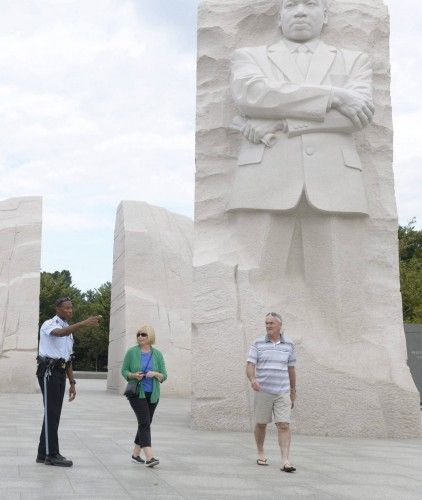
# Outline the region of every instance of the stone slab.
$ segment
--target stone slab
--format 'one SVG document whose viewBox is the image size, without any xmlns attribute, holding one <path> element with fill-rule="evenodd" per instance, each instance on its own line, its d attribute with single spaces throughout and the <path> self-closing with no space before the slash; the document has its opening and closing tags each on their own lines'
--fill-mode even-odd
<svg viewBox="0 0 422 500">
<path fill-rule="evenodd" d="M 31 371 L 23 367 L 34 366 L 38 343 L 38 327 L 39 305 L 41 249 L 41 233 L 42 199 L 38 197 L 11 198 L 0 202 L 0 392 L 32 392 L 36 390 L 36 385 Z"/>
<path fill-rule="evenodd" d="M 126 384 L 120 373 L 123 357 L 129 347 L 136 344 L 136 333 L 141 325 L 152 325 L 156 333 L 156 347 L 162 351 L 169 370 L 168 380 L 161 386 L 163 394 L 182 395 L 189 395 L 191 390 L 191 309 L 193 222 L 188 218 L 158 207 L 135 201 L 123 201 L 118 208 L 116 217 L 111 306 L 108 381 L 108 388 L 122 392 Z"/>
</svg>

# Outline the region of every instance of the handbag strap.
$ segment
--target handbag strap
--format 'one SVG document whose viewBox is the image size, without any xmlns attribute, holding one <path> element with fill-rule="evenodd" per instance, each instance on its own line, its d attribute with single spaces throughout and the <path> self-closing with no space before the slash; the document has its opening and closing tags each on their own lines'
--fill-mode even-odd
<svg viewBox="0 0 422 500">
<path fill-rule="evenodd" d="M 153 352 L 151 348 L 150 355 L 148 361 L 145 366 L 146 370 L 147 369 L 151 360 Z M 141 354 L 142 356 L 142 351 Z M 142 370 L 142 365 L 141 368 Z"/>
</svg>

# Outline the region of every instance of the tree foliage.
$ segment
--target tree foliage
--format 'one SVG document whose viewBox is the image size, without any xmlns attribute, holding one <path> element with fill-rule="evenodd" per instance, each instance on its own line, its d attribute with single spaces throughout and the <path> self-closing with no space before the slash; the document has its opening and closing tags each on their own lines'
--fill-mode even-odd
<svg viewBox="0 0 422 500">
<path fill-rule="evenodd" d="M 106 369 L 107 365 L 109 334 L 111 291 L 111 283 L 107 282 L 96 289 L 82 292 L 72 284 L 71 273 L 67 270 L 52 272 L 41 272 L 40 311 L 40 326 L 46 320 L 54 316 L 55 312 L 54 302 L 60 297 L 70 297 L 73 305 L 73 311 L 72 324 L 93 315 L 101 315 L 102 319 L 98 328 L 83 328 L 75 333 L 75 352 L 76 358 L 74 364 L 75 370 L 102 371 Z"/>
<path fill-rule="evenodd" d="M 416 220 L 412 219 L 406 226 L 399 226 L 399 233 L 400 271 L 401 288 L 403 303 L 403 315 L 405 323 L 422 323 L 422 230 L 415 230 Z"/>
</svg>

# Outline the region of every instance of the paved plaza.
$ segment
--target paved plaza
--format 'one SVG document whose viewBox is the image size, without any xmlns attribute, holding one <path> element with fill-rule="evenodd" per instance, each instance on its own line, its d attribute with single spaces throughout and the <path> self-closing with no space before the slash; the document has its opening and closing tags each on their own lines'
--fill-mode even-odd
<svg viewBox="0 0 422 500">
<path fill-rule="evenodd" d="M 61 498 L 78 499 L 227 499 L 232 498 L 287 499 L 420 499 L 422 495 L 422 440 L 363 440 L 294 436 L 292 461 L 299 467 L 297 473 L 288 475 L 279 471 L 280 460 L 274 433 L 268 436 L 267 455 L 271 465 L 263 468 L 255 465 L 255 452 L 252 434 L 245 433 L 199 432 L 189 427 L 189 400 L 163 399 L 158 408 L 153 428 L 153 446 L 162 463 L 153 470 L 131 462 L 130 457 L 136 425 L 134 416 L 124 397 L 106 392 L 104 380 L 79 380 L 77 400 L 71 404 L 65 401 L 60 432 L 62 453 L 75 461 L 73 469 L 61 469 L 35 463 L 37 442 L 43 413 L 40 395 L 0 394 L 0 498 L 10 500 Z"/>
</svg>

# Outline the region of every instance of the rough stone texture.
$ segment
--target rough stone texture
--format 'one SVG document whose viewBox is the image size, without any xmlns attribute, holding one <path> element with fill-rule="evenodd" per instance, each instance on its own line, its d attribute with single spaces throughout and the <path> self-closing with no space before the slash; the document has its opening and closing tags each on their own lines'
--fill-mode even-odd
<svg viewBox="0 0 422 500">
<path fill-rule="evenodd" d="M 118 208 L 116 216 L 111 311 L 108 377 L 107 385 L 109 389 L 122 391 L 126 383 L 120 373 L 123 357 L 129 347 L 136 344 L 136 332 L 141 325 L 148 324 L 154 327 L 156 334 L 156 347 L 163 353 L 169 374 L 168 380 L 162 385 L 162 394 L 188 396 L 191 391 L 191 303 L 193 222 L 188 218 L 142 202 L 132 201 L 123 201 Z"/>
<path fill-rule="evenodd" d="M 40 280 L 41 240 L 42 199 L 38 197 L 27 197 L 10 199 L 0 202 L 0 392 L 18 392 L 27 393 L 36 391 L 36 377 L 34 376 L 35 358 L 37 354 Z"/>
<path fill-rule="evenodd" d="M 419 397 L 406 364 L 405 340 L 402 321 L 397 242 L 397 222 L 392 165 L 392 126 L 390 96 L 389 49 L 389 22 L 387 9 L 381 0 L 339 0 L 330 2 L 330 20 L 322 35 L 324 42 L 343 48 L 367 52 L 372 63 L 376 111 L 373 124 L 355 137 L 363 168 L 370 215 L 351 228 L 351 233 L 341 241 L 330 241 L 330 221 L 320 248 L 307 248 L 304 240 L 294 244 L 317 257 L 338 243 L 344 246 L 345 260 L 358 258 L 354 280 L 360 282 L 359 293 L 352 295 L 339 269 L 336 283 L 345 290 L 345 300 L 332 312 L 337 299 L 336 288 L 329 283 L 321 283 L 317 264 L 311 267 L 309 275 L 300 276 L 304 257 L 293 251 L 285 280 L 275 282 L 271 272 L 264 276 L 256 263 L 239 265 L 239 259 L 232 251 L 239 227 L 247 235 L 248 228 L 256 227 L 255 215 L 245 215 L 237 229 L 226 209 L 234 176 L 241 135 L 229 131 L 230 122 L 237 113 L 229 88 L 230 57 L 236 48 L 274 43 L 280 36 L 277 23 L 279 1 L 208 0 L 202 2 L 199 8 L 197 99 L 197 150 L 193 321 L 193 393 L 192 408 L 193 426 L 205 429 L 248 429 L 252 423 L 252 395 L 244 371 L 247 348 L 255 337 L 264 334 L 263 323 L 265 312 L 281 311 L 287 332 L 296 343 L 298 358 L 298 400 L 293 417 L 293 427 L 297 432 L 317 435 L 376 437 L 407 437 L 420 435 Z M 277 254 L 278 244 L 251 237 L 250 246 L 267 245 L 268 254 Z M 310 214 L 307 219 L 310 231 L 319 228 L 318 214 Z"/>
</svg>

